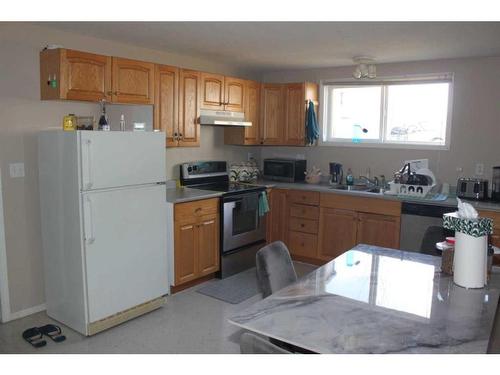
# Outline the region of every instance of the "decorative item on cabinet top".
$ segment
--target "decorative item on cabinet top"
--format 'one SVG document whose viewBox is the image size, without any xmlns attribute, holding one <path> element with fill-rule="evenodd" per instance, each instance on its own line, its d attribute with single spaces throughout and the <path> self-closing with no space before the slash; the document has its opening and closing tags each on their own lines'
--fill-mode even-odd
<svg viewBox="0 0 500 375">
<path fill-rule="evenodd" d="M 248 161 L 250 162 L 233 163 L 230 167 L 230 181 L 235 182 L 252 182 L 256 181 L 260 174 L 256 161 Z"/>
</svg>

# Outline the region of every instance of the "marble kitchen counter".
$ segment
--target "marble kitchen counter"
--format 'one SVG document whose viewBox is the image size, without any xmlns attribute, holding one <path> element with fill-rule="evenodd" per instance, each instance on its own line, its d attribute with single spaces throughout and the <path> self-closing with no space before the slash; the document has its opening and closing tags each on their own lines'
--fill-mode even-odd
<svg viewBox="0 0 500 375">
<path fill-rule="evenodd" d="M 334 190 L 328 183 L 312 184 L 301 182 L 290 183 L 268 180 L 258 180 L 253 184 L 261 185 L 270 188 L 292 189 L 322 192 L 355 196 L 360 196 L 390 200 L 395 200 L 433 205 L 450 206 L 457 207 L 457 201 L 455 197 L 450 197 L 443 201 L 439 201 L 424 199 L 400 198 L 396 196 L 390 195 L 368 193 L 356 191 Z M 476 201 L 466 200 L 469 203 L 477 209 L 496 211 L 500 212 L 500 203 L 488 201 Z"/>
<path fill-rule="evenodd" d="M 221 196 L 222 192 L 196 189 L 185 187 L 172 187 L 172 188 L 166 188 L 167 202 L 172 203 L 179 203 L 212 198 L 216 198 Z"/>
<path fill-rule="evenodd" d="M 489 287 L 482 289 L 464 289 L 454 284 L 451 277 L 440 272 L 440 258 L 426 255 L 359 244 L 353 249 L 314 271 L 294 284 L 243 310 L 228 320 L 237 326 L 320 353 L 486 353 L 499 300 L 500 273 L 494 273 Z"/>
</svg>

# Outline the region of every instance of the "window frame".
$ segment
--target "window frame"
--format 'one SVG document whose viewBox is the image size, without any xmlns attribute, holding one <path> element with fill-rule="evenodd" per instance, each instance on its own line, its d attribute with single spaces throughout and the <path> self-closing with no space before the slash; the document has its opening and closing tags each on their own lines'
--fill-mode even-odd
<svg viewBox="0 0 500 375">
<path fill-rule="evenodd" d="M 440 73 L 442 74 L 422 75 L 410 75 L 394 77 L 385 77 L 367 81 L 365 80 L 346 79 L 334 80 L 320 80 L 320 105 L 322 109 L 320 112 L 320 132 L 321 136 L 318 142 L 319 146 L 330 146 L 351 147 L 374 148 L 405 149 L 426 150 L 449 150 L 451 145 L 451 138 L 453 103 L 454 79 L 453 73 Z M 447 117 L 445 135 L 445 143 L 441 145 L 427 143 L 415 142 L 386 141 L 387 121 L 387 96 L 388 85 L 400 84 L 423 83 L 445 83 L 449 83 Z M 328 120 L 331 118 L 332 106 L 325 105 L 327 96 L 326 91 L 334 88 L 357 87 L 363 86 L 382 86 L 380 121 L 380 135 L 378 139 L 363 139 L 358 143 L 352 142 L 352 140 L 344 138 L 335 140 L 328 139 Z"/>
</svg>

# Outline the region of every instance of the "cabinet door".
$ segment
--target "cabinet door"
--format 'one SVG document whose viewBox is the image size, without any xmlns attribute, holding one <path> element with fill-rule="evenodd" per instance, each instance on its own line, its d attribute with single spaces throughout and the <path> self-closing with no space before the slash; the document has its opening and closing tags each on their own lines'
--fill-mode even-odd
<svg viewBox="0 0 500 375">
<path fill-rule="evenodd" d="M 178 103 L 179 69 L 175 67 L 161 65 L 157 65 L 155 75 L 155 91 L 154 122 L 154 128 L 166 133 L 166 146 L 176 146 L 178 143 Z"/>
<path fill-rule="evenodd" d="M 111 84 L 111 57 L 71 50 L 61 49 L 61 98 L 71 100 L 99 101 L 103 99 L 108 100 L 112 97 L 110 96 Z"/>
<path fill-rule="evenodd" d="M 212 214 L 210 215 L 205 215 L 199 218 L 198 225 L 199 244 L 198 249 L 198 276 L 201 277 L 215 272 L 219 270 L 219 259 L 220 255 L 219 240 L 219 219 L 217 214 Z"/>
<path fill-rule="evenodd" d="M 154 100 L 154 64 L 146 62 L 113 57 L 112 62 L 113 67 L 112 84 L 113 90 L 112 101 L 119 103 L 144 104 L 153 104 Z"/>
<path fill-rule="evenodd" d="M 174 259 L 175 263 L 174 267 L 175 275 L 175 285 L 179 285 L 186 282 L 196 279 L 198 277 L 197 272 L 198 256 L 197 247 L 198 249 L 199 235 L 198 222 L 195 217 L 175 220 L 174 249 Z"/>
<path fill-rule="evenodd" d="M 324 208 L 320 208 L 319 238 L 318 257 L 323 260 L 330 260 L 335 258 L 356 245 L 357 221 L 357 215 L 354 211 Z"/>
<path fill-rule="evenodd" d="M 399 247 L 400 221 L 399 217 L 378 214 L 358 213 L 359 220 L 357 242 L 365 244 L 398 249 Z"/>
<path fill-rule="evenodd" d="M 285 143 L 291 145 L 303 145 L 305 142 L 305 105 L 304 84 L 300 83 L 296 84 L 287 84 L 285 87 L 285 139 Z"/>
<path fill-rule="evenodd" d="M 207 73 L 202 72 L 201 75 L 201 109 L 218 110 L 224 110 L 224 76 L 215 74 Z"/>
<path fill-rule="evenodd" d="M 200 73 L 196 71 L 180 69 L 179 106 L 179 146 L 199 146 L 200 142 L 200 126 L 199 122 L 200 110 Z"/>
<path fill-rule="evenodd" d="M 244 108 L 245 90 L 245 80 L 229 77 L 224 77 L 224 110 L 230 111 L 243 112 Z"/>
<path fill-rule="evenodd" d="M 270 197 L 269 201 L 270 211 L 267 220 L 267 239 L 268 243 L 280 240 L 286 243 L 286 233 L 287 229 L 286 225 L 287 219 L 287 191 L 280 189 L 273 189 L 270 193 L 269 197 Z"/>
<path fill-rule="evenodd" d="M 245 105 L 244 111 L 246 120 L 252 122 L 252 126 L 244 129 L 245 134 L 244 143 L 247 145 L 256 145 L 260 143 L 260 83 L 252 81 L 248 81 L 246 86 Z"/>
<path fill-rule="evenodd" d="M 262 136 L 262 143 L 270 145 L 284 144 L 284 140 L 285 132 L 284 133 L 283 104 L 284 100 L 283 96 L 283 86 L 280 84 L 265 84 L 262 86 L 261 97 L 261 117 L 263 133 Z"/>
</svg>

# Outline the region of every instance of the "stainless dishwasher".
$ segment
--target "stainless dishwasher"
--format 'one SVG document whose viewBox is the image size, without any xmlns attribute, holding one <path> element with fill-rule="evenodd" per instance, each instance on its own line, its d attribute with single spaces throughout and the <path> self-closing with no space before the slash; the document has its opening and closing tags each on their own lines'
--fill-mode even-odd
<svg viewBox="0 0 500 375">
<path fill-rule="evenodd" d="M 434 255 L 441 255 L 441 253 L 435 249 L 435 242 L 444 241 L 446 236 L 454 236 L 454 232 L 443 228 L 442 225 L 443 220 L 442 217 L 444 213 L 454 212 L 458 209 L 453 206 L 448 206 L 431 204 L 407 202 L 403 202 L 402 209 L 400 236 L 400 250 L 410 251 Z"/>
</svg>

